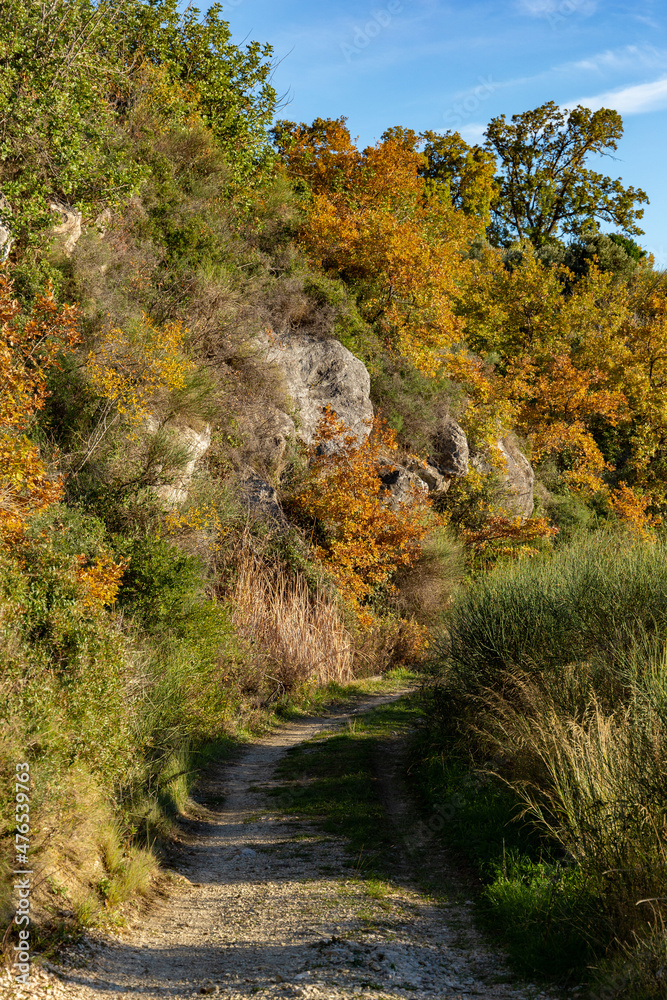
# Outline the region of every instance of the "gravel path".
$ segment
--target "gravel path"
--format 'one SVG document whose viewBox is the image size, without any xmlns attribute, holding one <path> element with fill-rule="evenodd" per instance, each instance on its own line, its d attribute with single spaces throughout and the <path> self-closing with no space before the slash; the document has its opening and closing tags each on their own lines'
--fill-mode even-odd
<svg viewBox="0 0 667 1000">
<path fill-rule="evenodd" d="M 68 952 L 66 968 L 35 970 L 29 990 L 5 986 L 1 995 L 36 1000 L 48 997 L 70 1000 L 181 998 L 210 994 L 234 998 L 304 997 L 319 1000 L 345 1000 L 364 996 L 379 1000 L 481 997 L 491 1000 L 527 1000 L 548 995 L 531 986 L 513 985 L 501 957 L 483 944 L 472 926 L 469 901 L 437 906 L 410 882 L 407 854 L 397 866 L 399 874 L 386 893 L 359 878 L 343 843 L 300 821 L 279 814 L 266 792 L 272 787 L 274 768 L 288 748 L 347 721 L 349 714 L 288 724 L 249 747 L 238 762 L 221 764 L 201 786 L 198 797 L 209 804 L 224 798 L 222 806 L 199 806 L 196 819 L 184 822 L 172 892 L 155 903 L 146 917 L 114 938 L 89 938 Z M 379 764 L 388 799 L 388 821 L 401 825 L 406 813 L 391 774 L 396 762 L 390 751 Z M 396 699 L 395 695 L 368 699 L 356 713 Z"/>
</svg>

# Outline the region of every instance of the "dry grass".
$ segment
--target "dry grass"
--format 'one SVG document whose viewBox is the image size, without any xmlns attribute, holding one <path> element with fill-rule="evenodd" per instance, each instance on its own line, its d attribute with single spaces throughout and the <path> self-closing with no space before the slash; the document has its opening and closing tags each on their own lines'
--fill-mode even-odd
<svg viewBox="0 0 667 1000">
<path fill-rule="evenodd" d="M 397 606 L 400 613 L 430 628 L 440 625 L 452 602 L 452 596 L 460 586 L 464 573 L 463 547 L 457 538 L 447 530 L 441 530 L 428 535 L 423 544 L 423 553 L 416 565 L 399 569 L 394 581 L 398 590 Z"/>
<path fill-rule="evenodd" d="M 114 807 L 90 775 L 80 768 L 62 776 L 44 771 L 38 765 L 33 772 L 32 796 L 35 804 L 31 812 L 32 838 L 30 859 L 31 865 L 31 912 L 37 944 L 41 946 L 80 926 L 102 925 L 119 920 L 118 908 L 125 904 L 136 904 L 137 900 L 150 894 L 159 865 L 151 849 L 128 843 L 128 833 L 114 815 Z M 11 871 L 0 872 L 0 888 L 2 927 L 8 926 L 14 907 Z M 6 934 L 4 958 L 11 954 L 11 943 Z M 9 837 L 1 841 L 9 858 Z"/>
<path fill-rule="evenodd" d="M 320 590 L 311 592 L 305 579 L 301 575 L 289 573 L 285 568 L 268 565 L 245 544 L 240 550 L 236 583 L 232 596 L 234 625 L 243 637 L 254 644 L 261 660 L 267 665 L 267 677 L 288 690 L 303 682 L 312 680 L 322 685 L 334 681 L 342 683 L 353 679 L 354 641 L 344 622 L 339 608 L 332 598 Z"/>
<path fill-rule="evenodd" d="M 632 680 L 629 698 L 612 712 L 604 710 L 593 692 L 583 710 L 573 713 L 562 705 L 562 682 L 547 677 L 538 681 L 523 674 L 506 675 L 504 693 L 488 693 L 485 700 L 489 714 L 479 727 L 493 743 L 500 772 L 524 804 L 523 814 L 598 884 L 610 932 L 624 940 L 647 924 L 664 919 L 663 905 L 667 888 L 667 850 L 665 836 L 667 809 L 667 732 L 664 699 L 667 673 L 664 656 L 646 665 L 644 675 Z"/>
</svg>

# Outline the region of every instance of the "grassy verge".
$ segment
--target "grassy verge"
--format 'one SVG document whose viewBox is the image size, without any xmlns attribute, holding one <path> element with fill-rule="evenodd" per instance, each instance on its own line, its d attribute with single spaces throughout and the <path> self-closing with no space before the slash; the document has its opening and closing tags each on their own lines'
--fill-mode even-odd
<svg viewBox="0 0 667 1000">
<path fill-rule="evenodd" d="M 432 728 L 422 728 L 412 745 L 410 775 L 424 815 L 431 817 L 430 827 L 434 835 L 480 880 L 481 888 L 475 897 L 477 915 L 486 929 L 502 943 L 515 970 L 523 976 L 544 981 L 553 979 L 564 985 L 580 984 L 586 977 L 589 964 L 599 955 L 590 931 L 598 917 L 595 886 L 556 849 L 519 818 L 520 804 L 516 796 L 501 782 L 475 768 L 441 742 Z"/>
<path fill-rule="evenodd" d="M 667 882 L 665 763 L 667 756 L 667 660 L 663 649 L 667 632 L 666 543 L 601 532 L 594 537 L 577 539 L 554 554 L 499 568 L 458 596 L 434 672 L 429 735 L 417 752 L 419 779 L 426 801 L 448 801 L 450 815 L 443 836 L 467 853 L 484 878 L 484 907 L 494 925 L 502 929 L 517 964 L 531 975 L 553 976 L 562 981 L 587 980 L 594 997 L 654 1000 L 664 997 L 665 909 Z"/>
</svg>

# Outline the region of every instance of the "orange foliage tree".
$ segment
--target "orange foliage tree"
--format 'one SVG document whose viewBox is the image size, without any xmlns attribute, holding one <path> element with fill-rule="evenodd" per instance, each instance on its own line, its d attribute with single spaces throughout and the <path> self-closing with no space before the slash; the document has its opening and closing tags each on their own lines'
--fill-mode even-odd
<svg viewBox="0 0 667 1000">
<path fill-rule="evenodd" d="M 516 247 L 511 255 L 478 241 L 474 254 L 470 252 L 473 241 L 482 235 L 495 194 L 493 156 L 467 146 L 459 136 L 389 129 L 375 146 L 359 150 L 344 120 L 317 119 L 312 125 L 279 122 L 274 134 L 286 170 L 302 191 L 307 212 L 300 239 L 311 259 L 326 272 L 344 279 L 355 291 L 362 314 L 385 341 L 427 375 L 443 374 L 462 384 L 467 393 L 466 426 L 473 438 L 493 444 L 508 426 L 526 438 L 534 462 L 553 457 L 567 486 L 581 493 L 606 495 L 612 513 L 641 527 L 651 508 L 667 507 L 667 310 L 667 282 L 642 263 L 629 283 L 592 263 L 586 274 L 577 277 L 564 266 L 543 263 L 529 242 Z M 603 448 L 610 436 L 624 442 L 624 467 L 613 469 Z"/>
<path fill-rule="evenodd" d="M 587 274 L 577 280 L 565 267 L 543 265 L 529 246 L 524 246 L 509 267 L 499 251 L 489 248 L 475 266 L 465 294 L 460 298 L 459 311 L 466 324 L 466 342 L 487 364 L 477 361 L 476 382 L 463 372 L 473 403 L 466 416 L 492 439 L 499 420 L 526 436 L 534 462 L 549 456 L 555 457 L 565 482 L 575 491 L 606 496 L 611 514 L 646 534 L 667 506 L 667 472 L 665 465 L 667 426 L 667 280 L 643 264 L 628 283 L 592 265 Z M 616 469 L 606 460 L 599 441 L 610 429 L 615 431 L 623 449 L 622 465 Z"/>
<path fill-rule="evenodd" d="M 78 564 L 75 575 L 81 588 L 81 598 L 84 604 L 91 608 L 101 608 L 115 602 L 127 564 L 126 559 L 116 562 L 107 551 L 103 551 L 90 563 L 85 556 L 79 556 L 77 560 Z"/>
<path fill-rule="evenodd" d="M 46 381 L 48 371 L 56 364 L 59 353 L 73 347 L 79 340 L 77 329 L 78 312 L 74 306 L 58 306 L 50 287 L 36 301 L 30 314 L 24 315 L 14 296 L 11 282 L 5 270 L 0 270 L 0 533 L 7 535 L 21 530 L 28 517 L 57 501 L 62 495 L 62 480 L 50 475 L 42 459 L 38 448 L 27 436 L 33 417 L 44 406 L 47 395 Z"/>
<path fill-rule="evenodd" d="M 472 239 L 483 231 L 482 220 L 453 207 L 445 186 L 436 187 L 425 176 L 427 160 L 416 148 L 420 138 L 405 129 L 390 129 L 376 146 L 359 151 L 352 140 L 344 118 L 337 120 L 317 119 L 311 126 L 282 122 L 275 128 L 276 140 L 288 174 L 306 185 L 309 199 L 307 220 L 301 232 L 301 243 L 317 266 L 350 282 L 356 290 L 361 311 L 366 321 L 373 323 L 386 343 L 411 360 L 424 373 L 431 376 L 445 367 L 450 351 L 461 343 L 463 324 L 453 309 L 453 301 L 469 265 L 464 252 Z"/>
<path fill-rule="evenodd" d="M 631 456 L 628 464 L 633 485 L 646 492 L 663 508 L 667 505 L 667 470 L 665 466 L 665 450 L 667 446 L 667 276 L 644 268 L 636 273 L 630 287 L 630 305 L 623 327 L 625 354 L 618 366 L 617 378 L 628 397 L 632 420 L 628 441 Z"/>
<path fill-rule="evenodd" d="M 391 579 L 397 568 L 412 565 L 421 555 L 423 538 L 436 519 L 425 492 L 415 488 L 404 503 L 393 503 L 380 477 L 380 469 L 396 446 L 394 433 L 376 417 L 370 436 L 361 445 L 330 408 L 326 409 L 321 420 L 308 474 L 289 502 L 290 511 L 302 522 L 313 526 L 314 553 L 331 573 L 344 597 L 356 609 L 361 624 L 371 624 L 374 617 L 362 607 L 375 592 L 391 589 Z"/>
<path fill-rule="evenodd" d="M 567 268 L 544 265 L 528 245 L 522 248 L 520 259 L 507 267 L 499 251 L 489 248 L 477 262 L 464 295 L 460 298 L 459 311 L 466 324 L 466 342 L 480 356 L 490 360 L 486 367 L 478 365 L 478 381 L 466 380 L 474 402 L 468 419 L 477 422 L 480 433 L 492 439 L 499 421 L 505 426 L 513 426 L 529 440 L 533 461 L 553 454 L 561 464 L 564 477 L 571 487 L 589 493 L 604 489 L 603 476 L 608 467 L 594 434 L 601 421 L 613 427 L 630 419 L 629 401 L 619 372 L 628 358 L 622 330 L 628 314 L 628 299 L 626 286 L 592 266 L 588 275 L 575 282 Z"/>
</svg>

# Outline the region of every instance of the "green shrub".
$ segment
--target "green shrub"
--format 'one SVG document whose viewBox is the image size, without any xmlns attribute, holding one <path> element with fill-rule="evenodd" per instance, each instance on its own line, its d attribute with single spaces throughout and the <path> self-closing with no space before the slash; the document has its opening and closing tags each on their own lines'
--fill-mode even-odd
<svg viewBox="0 0 667 1000">
<path fill-rule="evenodd" d="M 463 402 L 463 392 L 460 386 L 443 377 L 430 378 L 423 375 L 406 360 L 389 354 L 384 351 L 376 351 L 371 369 L 371 396 L 376 407 L 392 428 L 396 430 L 399 444 L 406 451 L 426 457 L 432 449 L 432 437 L 439 420 L 452 411 L 457 412 Z"/>
<path fill-rule="evenodd" d="M 600 949 L 598 887 L 578 868 L 552 861 L 535 861 L 517 852 L 505 852 L 502 861 L 497 860 L 486 872 L 487 884 L 484 890 L 484 901 L 494 924 L 504 928 L 504 940 L 516 969 L 527 976 L 539 975 L 567 982 L 577 982 Z"/>
<path fill-rule="evenodd" d="M 191 615 L 198 619 L 198 614 L 205 605 L 204 584 L 204 566 L 199 558 L 185 554 L 177 545 L 162 537 L 149 535 L 128 541 L 117 539 L 117 550 L 129 560 L 118 599 L 120 605 L 133 613 L 144 629 L 152 635 L 170 631 L 177 635 L 182 635 L 188 624 Z"/>
<path fill-rule="evenodd" d="M 47 756 L 58 768 L 81 764 L 108 784 L 135 765 L 135 751 L 131 740 L 132 720 L 127 710 L 126 691 L 131 669 L 120 634 L 109 627 L 107 612 L 87 602 L 76 577 L 77 562 L 70 549 L 84 549 L 70 539 L 57 538 L 56 545 L 41 532 L 25 539 L 15 558 L 4 556 L 1 576 L 4 620 L 12 625 L 16 638 L 15 654 L 4 663 L 1 715 L 15 726 L 20 742 L 31 747 L 37 758 Z M 85 539 L 93 553 L 96 549 L 99 526 L 94 526 Z"/>
<path fill-rule="evenodd" d="M 565 545 L 585 532 L 595 530 L 599 525 L 599 519 L 589 505 L 581 497 L 567 492 L 557 494 L 551 494 L 544 505 L 544 510 L 549 519 L 558 529 L 555 545 L 560 546 Z"/>
</svg>

